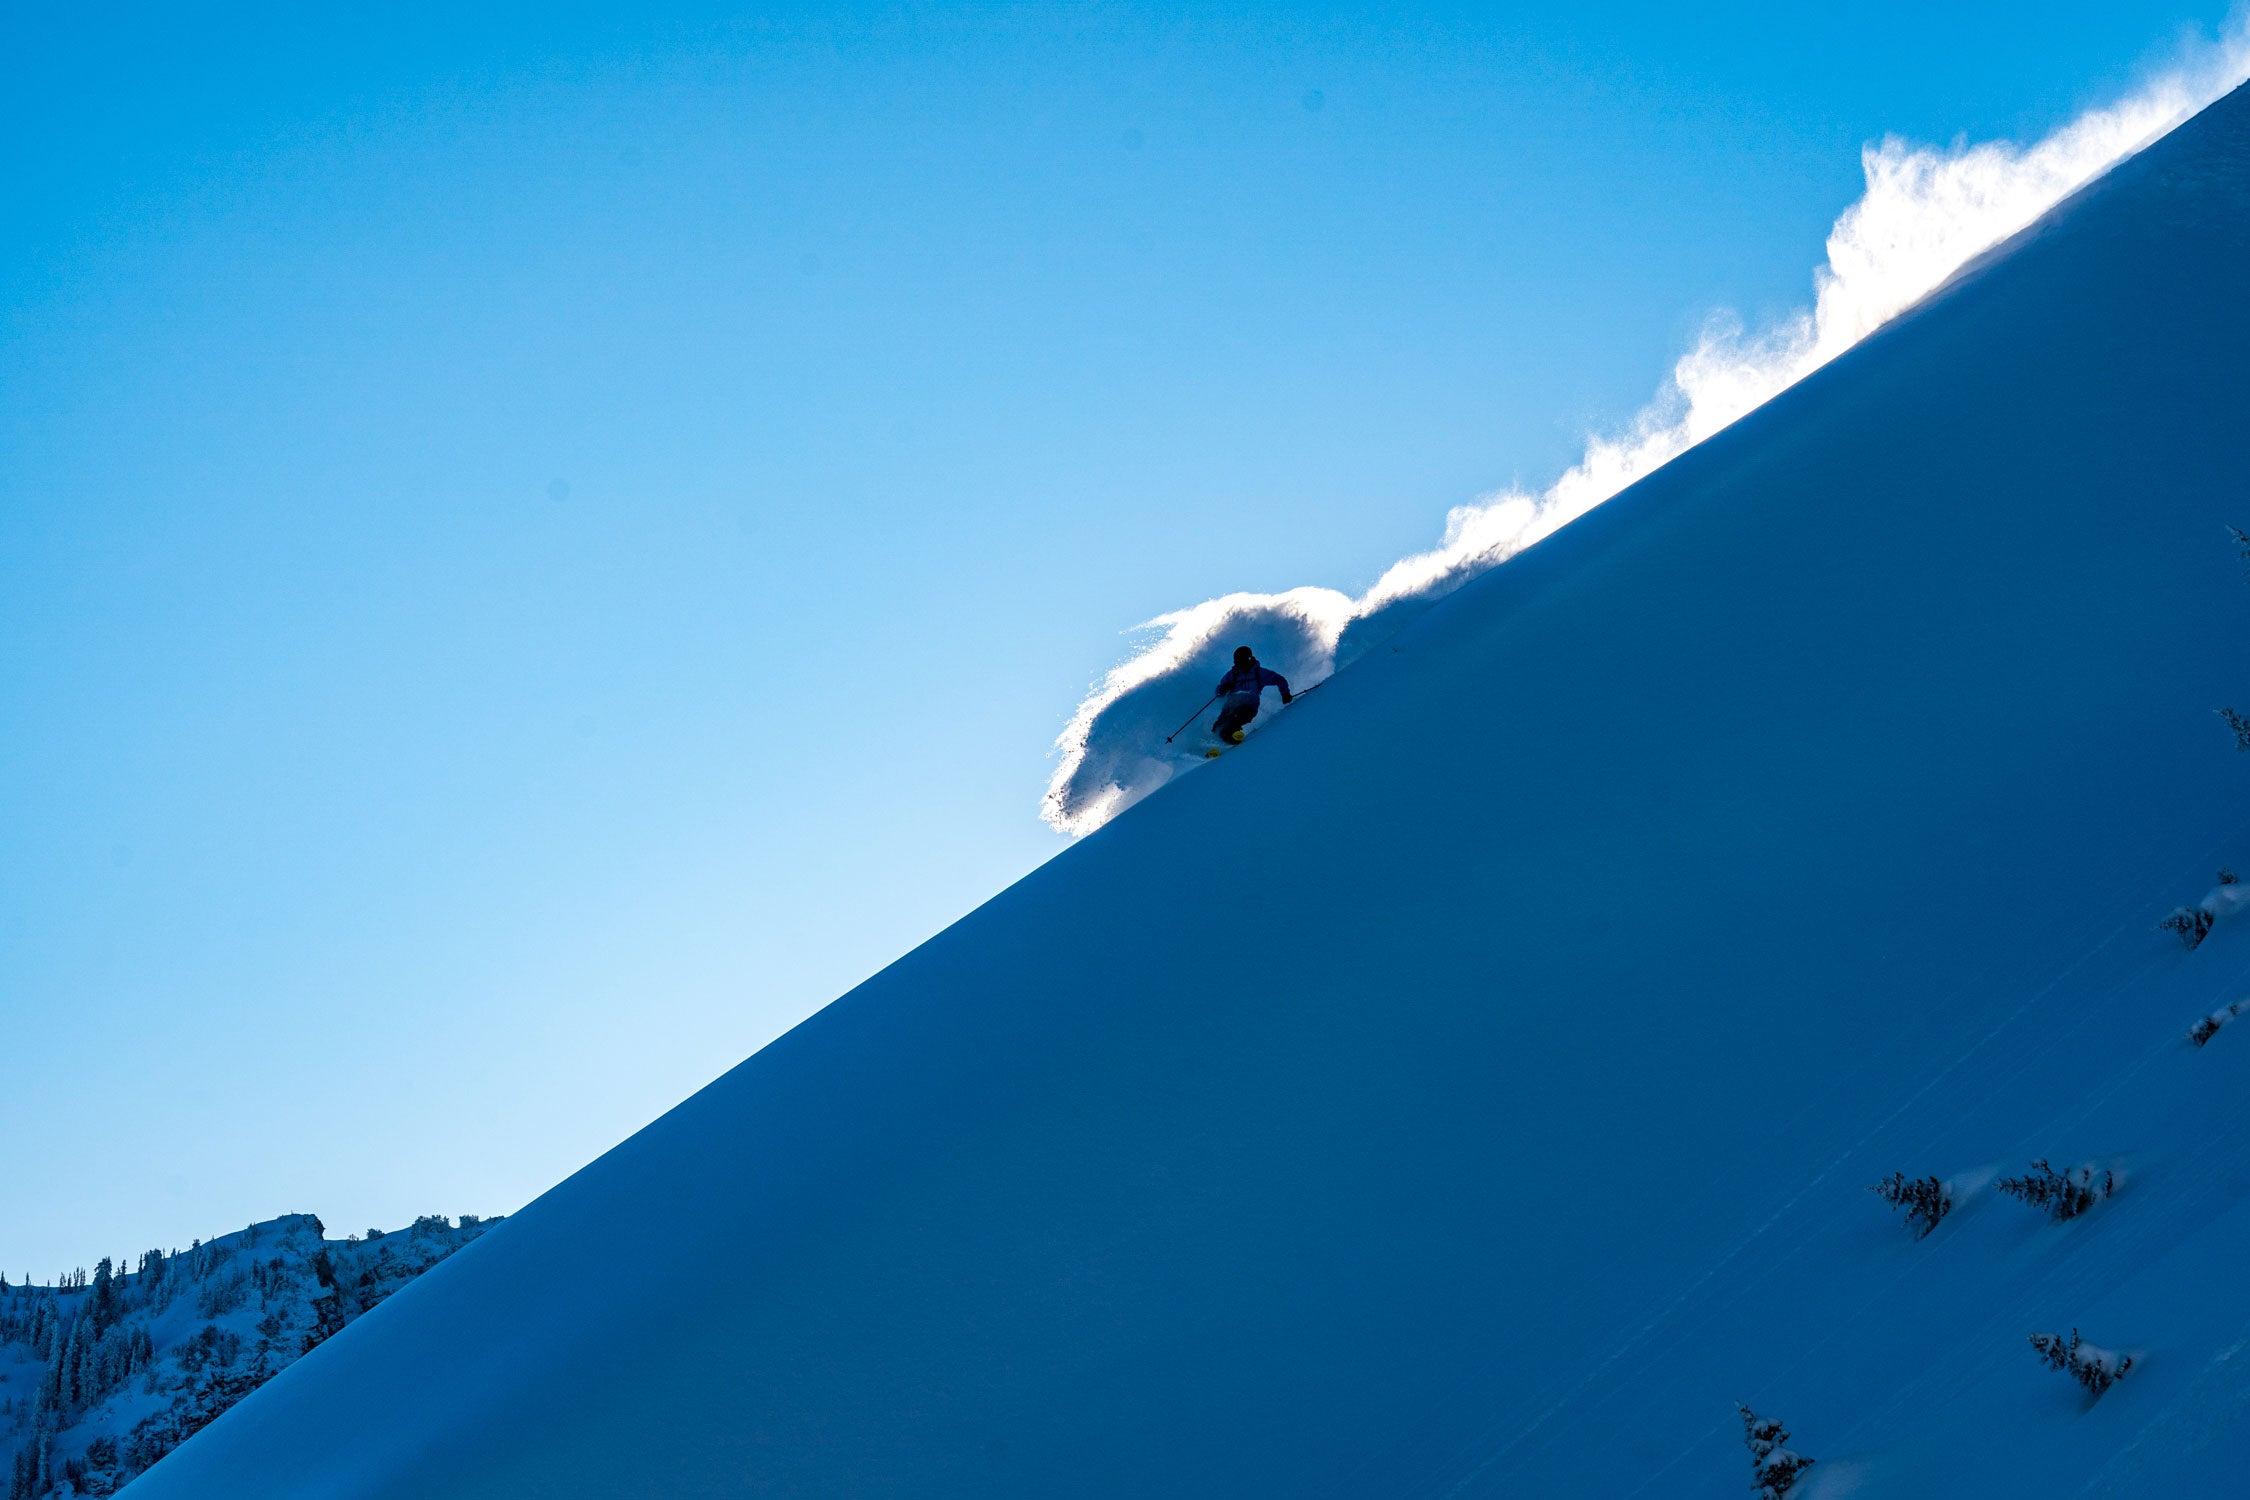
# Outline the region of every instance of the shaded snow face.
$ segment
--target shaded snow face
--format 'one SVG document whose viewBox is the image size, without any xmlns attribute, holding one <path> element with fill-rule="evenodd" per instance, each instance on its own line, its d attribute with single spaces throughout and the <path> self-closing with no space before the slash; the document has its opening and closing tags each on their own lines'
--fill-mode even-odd
<svg viewBox="0 0 2250 1500">
<path fill-rule="evenodd" d="M 2250 1466 L 2249 1029 L 2192 1047 L 2181 1030 L 2246 990 L 2250 920 L 2218 918 L 2193 952 L 2153 926 L 2223 866 L 2250 870 L 2246 761 L 2210 709 L 2241 698 L 2250 597 L 2227 525 L 2250 522 L 2241 416 L 2250 403 L 2250 88 L 2076 195 L 1995 263 L 1539 550 L 1537 608 L 1497 577 L 1465 589 L 1248 750 L 1190 776 L 873 977 L 329 1341 L 137 1479 L 134 1500 L 608 1500 L 625 1495 L 977 1500 L 1627 1496 L 1743 1500 L 1751 1474 L 1737 1398 L 1794 1431 L 1805 1500 L 2237 1496 Z M 2112 1162 L 2135 1168 L 2120 1197 L 2063 1223 L 2002 1195 L 1989 1171 Z M 2099 1403 L 2025 1341 L 2072 1331 L 2142 1359 Z M 1864 1187 L 1891 1174 L 1940 1183 L 1953 1207 L 1918 1240 Z"/>
<path fill-rule="evenodd" d="M 1540 494 L 1511 489 L 1453 509 L 1438 547 L 1396 562 L 1360 598 L 1310 586 L 1279 594 L 1235 593 L 1159 617 L 1144 627 L 1154 638 L 1095 685 L 1058 739 L 1059 758 L 1041 815 L 1062 833 L 1085 835 L 1201 757 L 1201 747 L 1164 738 L 1206 692 L 1236 644 L 1248 644 L 1301 689 L 1342 666 L 1451 592 L 1600 504 L 1824 365 L 1940 286 L 1973 258 L 2023 229 L 2075 190 L 2250 77 L 2250 13 L 2242 13 L 2217 44 L 2200 47 L 2121 102 L 2092 110 L 2033 146 L 2001 141 L 1934 149 L 1891 137 L 1863 149 L 1866 194 L 1841 215 L 1827 240 L 1827 262 L 1814 272 L 1814 304 L 1754 333 L 1730 316 L 1715 317 L 1656 398 L 1622 434 L 1593 438 L 1580 462 Z"/>
</svg>

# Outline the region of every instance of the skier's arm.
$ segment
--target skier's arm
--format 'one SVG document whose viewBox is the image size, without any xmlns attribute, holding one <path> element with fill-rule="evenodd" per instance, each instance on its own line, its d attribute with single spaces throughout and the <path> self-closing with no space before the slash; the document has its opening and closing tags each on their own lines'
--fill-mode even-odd
<svg viewBox="0 0 2250 1500">
<path fill-rule="evenodd" d="M 1263 669 L 1263 676 L 1274 686 L 1280 690 L 1282 700 L 1285 705 L 1293 701 L 1293 695 L 1286 679 L 1280 674 L 1269 669 Z"/>
</svg>

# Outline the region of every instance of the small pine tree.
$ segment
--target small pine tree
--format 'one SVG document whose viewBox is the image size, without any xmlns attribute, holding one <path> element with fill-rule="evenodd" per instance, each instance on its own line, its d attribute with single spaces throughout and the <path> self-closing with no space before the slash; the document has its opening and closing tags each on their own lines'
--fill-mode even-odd
<svg viewBox="0 0 2250 1500">
<path fill-rule="evenodd" d="M 1907 1180 L 1901 1172 L 1894 1172 L 1887 1179 L 1868 1188 L 1896 1209 L 1906 1209 L 1908 1226 L 1914 1230 L 1916 1239 L 1928 1236 L 1951 1209 L 1952 1201 L 1949 1186 L 1934 1176 Z"/>
<path fill-rule="evenodd" d="M 1757 1415 L 1745 1404 L 1737 1402 L 1744 1429 L 1744 1440 L 1751 1453 L 1753 1468 L 1751 1492 L 1754 1500 L 1781 1500 L 1795 1485 L 1804 1471 L 1816 1462 L 1786 1447 L 1790 1434 L 1779 1420 Z"/>
<path fill-rule="evenodd" d="M 2238 555 L 2244 564 L 2246 576 L 2250 576 L 2250 533 L 2246 533 L 2241 529 L 2228 524 L 2225 529 L 2238 548 Z"/>
<path fill-rule="evenodd" d="M 2191 951 L 2198 947 L 2210 932 L 2214 919 L 2212 913 L 2203 906 L 2178 908 L 2159 923 L 2159 928 L 2176 934 L 2184 947 Z"/>
<path fill-rule="evenodd" d="M 2098 1397 L 2125 1375 L 2134 1364 L 2132 1356 L 2084 1344 L 2075 1327 L 2066 1342 L 2060 1335 L 2032 1334 L 2029 1341 L 2048 1367 L 2071 1374 L 2092 1396 Z"/>
<path fill-rule="evenodd" d="M 2097 1169 L 2089 1163 L 2066 1172 L 2057 1172 L 2044 1158 L 2036 1160 L 2024 1175 L 1999 1179 L 1994 1185 L 2002 1191 L 2048 1213 L 2055 1221 L 2067 1221 L 2084 1213 L 2096 1203 L 2113 1195 L 2118 1185 L 2114 1169 Z"/>
<path fill-rule="evenodd" d="M 2238 751 L 2250 751 L 2250 718 L 2229 705 L 2215 710 L 2236 736 Z"/>
<path fill-rule="evenodd" d="M 2197 1022 L 2186 1035 L 2192 1044 L 2199 1048 L 2203 1047 L 2224 1027 L 2250 1007 L 2250 998 L 2236 1001 L 2211 1013 Z"/>
</svg>

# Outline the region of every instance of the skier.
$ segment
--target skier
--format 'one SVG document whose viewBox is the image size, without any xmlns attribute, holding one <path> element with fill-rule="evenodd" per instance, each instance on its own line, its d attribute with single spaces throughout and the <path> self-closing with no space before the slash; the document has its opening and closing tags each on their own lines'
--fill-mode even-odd
<svg viewBox="0 0 2250 1500">
<path fill-rule="evenodd" d="M 1226 699 L 1213 726 L 1214 735 L 1226 743 L 1240 744 L 1246 736 L 1244 726 L 1257 715 L 1263 688 L 1270 685 L 1279 688 L 1284 706 L 1294 701 L 1287 681 L 1282 675 L 1259 664 L 1250 647 L 1242 646 L 1235 649 L 1233 666 L 1218 683 L 1216 694 Z"/>
</svg>

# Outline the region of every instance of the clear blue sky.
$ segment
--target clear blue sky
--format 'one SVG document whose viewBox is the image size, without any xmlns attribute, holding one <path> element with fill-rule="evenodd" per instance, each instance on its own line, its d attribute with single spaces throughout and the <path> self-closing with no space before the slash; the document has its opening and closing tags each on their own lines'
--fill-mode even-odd
<svg viewBox="0 0 2250 1500">
<path fill-rule="evenodd" d="M 325 7 L 13 15 L 0 69 L 0 1136 L 0 1268 L 15 1278 L 307 1209 L 341 1230 L 515 1206 L 1061 847 L 1034 816 L 1054 733 L 1139 619 L 1234 588 L 1358 587 L 1435 537 L 1447 507 L 1513 479 L 1542 483 L 1645 400 L 1713 307 L 1765 314 L 1799 302 L 1871 136 L 2034 135 L 2120 90 L 2218 4 L 1576 5 L 1497 10 L 1032 8 L 830 11 L 416 7 L 355 19 Z M 1178 876 L 1228 899 L 1221 859 Z"/>
</svg>

